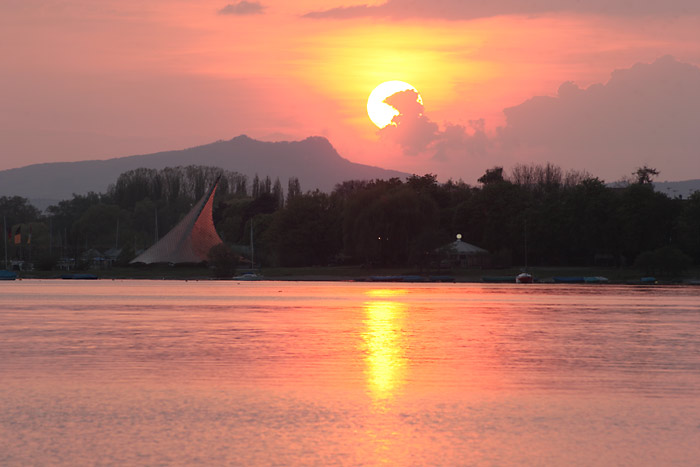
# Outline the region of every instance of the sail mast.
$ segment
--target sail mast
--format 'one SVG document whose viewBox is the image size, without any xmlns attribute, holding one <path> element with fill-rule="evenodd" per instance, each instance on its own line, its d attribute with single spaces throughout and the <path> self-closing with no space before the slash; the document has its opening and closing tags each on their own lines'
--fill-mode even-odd
<svg viewBox="0 0 700 467">
<path fill-rule="evenodd" d="M 3 216 L 3 222 L 4 230 L 3 228 L 4 248 L 4 256 L 5 254 L 4 261 L 5 269 L 7 269 L 8 260 L 7 251 L 7 227 L 6 218 L 7 217 Z"/>
<path fill-rule="evenodd" d="M 251 269 L 255 270 L 254 269 L 254 241 L 253 234 L 254 230 L 253 228 L 253 224 L 254 222 L 252 217 L 251 220 L 250 238 L 251 258 Z"/>
</svg>

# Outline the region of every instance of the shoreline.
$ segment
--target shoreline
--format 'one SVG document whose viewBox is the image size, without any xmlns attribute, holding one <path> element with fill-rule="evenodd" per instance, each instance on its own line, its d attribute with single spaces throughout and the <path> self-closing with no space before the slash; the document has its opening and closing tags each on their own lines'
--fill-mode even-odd
<svg viewBox="0 0 700 467">
<path fill-rule="evenodd" d="M 252 280 L 343 282 L 392 283 L 436 283 L 443 282 L 466 283 L 511 283 L 515 283 L 515 276 L 522 272 L 521 268 L 498 269 L 471 269 L 428 271 L 419 271 L 408 268 L 384 268 L 370 269 L 359 267 L 330 266 L 326 267 L 282 268 L 264 268 L 254 272 L 260 276 Z M 210 269 L 203 267 L 156 266 L 145 268 L 119 267 L 78 271 L 18 271 L 17 280 L 30 279 L 86 280 L 93 279 L 110 280 L 175 280 L 196 281 L 213 280 L 246 282 L 251 280 L 238 277 L 216 278 Z M 654 276 L 654 280 L 641 281 L 643 277 L 650 277 L 635 269 L 536 267 L 527 270 L 534 278 L 535 283 L 567 285 L 584 282 L 555 282 L 554 278 L 575 278 L 579 279 L 601 277 L 608 280 L 585 285 L 648 285 L 652 284 L 665 285 L 700 285 L 700 268 L 693 268 L 678 276 Z M 72 279 L 64 279 L 64 275 L 85 275 L 97 277 L 76 277 Z M 238 270 L 237 275 L 252 271 L 246 270 Z"/>
</svg>

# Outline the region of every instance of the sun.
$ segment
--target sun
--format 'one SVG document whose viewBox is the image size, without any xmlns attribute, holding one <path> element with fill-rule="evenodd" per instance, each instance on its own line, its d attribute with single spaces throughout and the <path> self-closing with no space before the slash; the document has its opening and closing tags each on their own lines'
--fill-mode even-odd
<svg viewBox="0 0 700 467">
<path fill-rule="evenodd" d="M 367 111 L 370 119 L 378 128 L 383 128 L 391 123 L 393 118 L 400 113 L 395 108 L 384 102 L 386 98 L 401 91 L 412 90 L 418 94 L 417 101 L 422 104 L 422 98 L 415 87 L 405 82 L 399 81 L 388 81 L 380 84 L 372 91 L 368 99 L 367 106 Z"/>
</svg>

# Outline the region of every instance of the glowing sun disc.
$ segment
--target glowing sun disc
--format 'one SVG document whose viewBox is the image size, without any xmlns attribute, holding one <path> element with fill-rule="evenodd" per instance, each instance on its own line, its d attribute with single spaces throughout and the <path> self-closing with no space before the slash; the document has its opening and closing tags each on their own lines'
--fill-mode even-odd
<svg viewBox="0 0 700 467">
<path fill-rule="evenodd" d="M 411 90 L 418 92 L 413 86 L 405 82 L 399 81 L 387 81 L 377 86 L 371 93 L 368 99 L 367 106 L 367 111 L 370 119 L 378 128 L 383 128 L 391 123 L 394 116 L 399 114 L 398 110 L 384 102 L 386 98 L 394 94 L 402 91 Z M 423 103 L 420 94 L 418 94 L 418 103 Z"/>
</svg>

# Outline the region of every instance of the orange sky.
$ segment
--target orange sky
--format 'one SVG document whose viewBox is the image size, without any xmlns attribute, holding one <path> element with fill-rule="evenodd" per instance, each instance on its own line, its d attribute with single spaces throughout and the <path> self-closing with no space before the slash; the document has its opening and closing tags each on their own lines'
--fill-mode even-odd
<svg viewBox="0 0 700 467">
<path fill-rule="evenodd" d="M 493 154 L 471 157 L 467 150 L 460 160 L 436 161 L 430 152 L 407 156 L 396 143 L 380 138 L 365 112 L 367 96 L 383 80 L 401 80 L 413 84 L 423 96 L 426 116 L 442 130 L 450 123 L 469 127 L 469 120 L 485 119 L 486 133 L 492 138 L 506 122 L 502 109 L 516 106 L 537 95 L 555 96 L 560 85 L 569 80 L 582 88 L 609 81 L 612 71 L 651 62 L 668 53 L 683 63 L 700 65 L 699 13 L 642 15 L 600 12 L 552 11 L 461 19 L 420 16 L 405 18 L 378 15 L 346 19 L 302 17 L 310 12 L 352 5 L 383 5 L 383 1 L 263 1 L 248 4 L 257 14 L 220 14 L 227 1 L 41 0 L 7 0 L 0 5 L 0 55 L 4 69 L 0 77 L 0 170 L 41 162 L 103 158 L 182 148 L 245 134 L 263 140 L 302 139 L 311 135 L 325 135 L 343 156 L 353 161 L 416 173 L 434 172 L 442 178 L 474 180 L 490 165 L 518 162 L 516 155 Z M 431 2 L 407 1 L 406 10 L 425 8 Z"/>
</svg>

